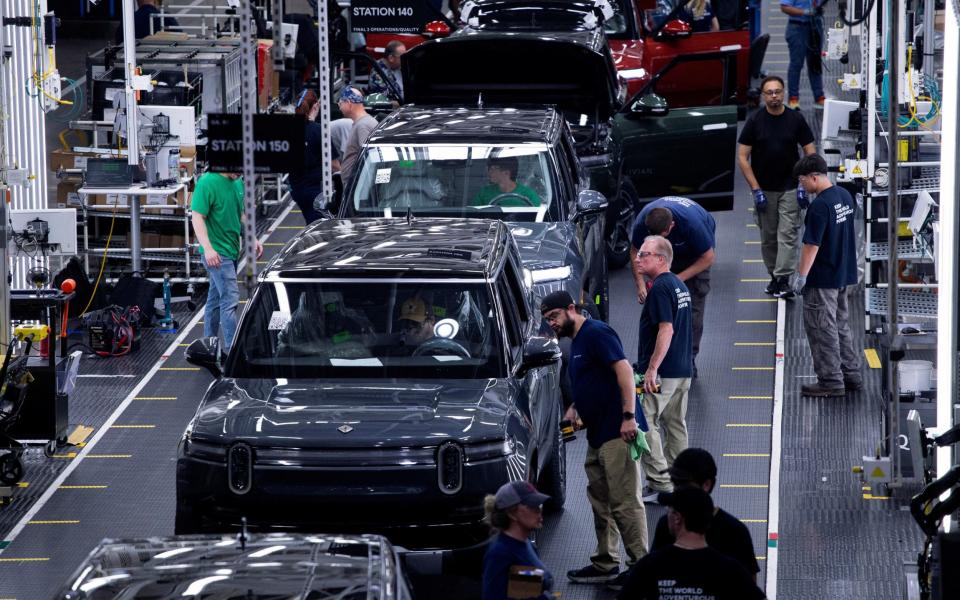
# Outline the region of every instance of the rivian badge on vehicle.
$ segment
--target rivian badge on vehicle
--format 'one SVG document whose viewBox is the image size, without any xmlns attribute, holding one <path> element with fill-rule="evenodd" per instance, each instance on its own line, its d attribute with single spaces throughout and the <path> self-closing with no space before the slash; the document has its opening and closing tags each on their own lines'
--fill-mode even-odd
<svg viewBox="0 0 960 600">
<path fill-rule="evenodd" d="M 354 429 L 352 426 L 345 424 L 338 427 L 338 431 L 339 431 L 344 434 L 347 434 L 353 431 Z"/>
</svg>

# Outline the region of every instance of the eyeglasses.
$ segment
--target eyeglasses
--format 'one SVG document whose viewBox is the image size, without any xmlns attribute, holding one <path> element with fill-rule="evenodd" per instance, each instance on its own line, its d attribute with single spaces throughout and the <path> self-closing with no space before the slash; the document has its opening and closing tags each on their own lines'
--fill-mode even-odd
<svg viewBox="0 0 960 600">
<path fill-rule="evenodd" d="M 638 256 L 640 257 L 638 258 L 645 258 L 651 256 L 658 256 L 662 257 L 666 256 L 660 253 L 650 252 L 639 252 Z"/>
<path fill-rule="evenodd" d="M 762 92 L 764 95 L 769 96 L 778 96 L 783 94 L 784 90 L 781 88 L 782 89 L 772 90 L 767 90 Z"/>
</svg>

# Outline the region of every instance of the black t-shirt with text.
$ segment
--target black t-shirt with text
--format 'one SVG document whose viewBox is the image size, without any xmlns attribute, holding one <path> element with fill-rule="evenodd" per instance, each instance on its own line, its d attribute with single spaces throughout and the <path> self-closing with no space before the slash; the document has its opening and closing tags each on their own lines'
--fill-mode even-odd
<svg viewBox="0 0 960 600">
<path fill-rule="evenodd" d="M 709 547 L 693 550 L 683 549 L 672 545 L 647 555 L 635 564 L 617 600 L 761 600 L 766 596 L 754 583 L 749 575 L 738 562 Z"/>
<path fill-rule="evenodd" d="M 660 323 L 668 322 L 673 324 L 673 335 L 668 351 L 658 370 L 658 374 L 663 378 L 687 378 L 692 376 L 692 305 L 689 291 L 685 284 L 672 272 L 664 272 L 655 279 L 648 293 L 642 310 L 639 329 L 638 366 L 640 372 L 646 371 L 655 348 Z"/>
<path fill-rule="evenodd" d="M 766 109 L 762 108 L 749 117 L 744 125 L 738 140 L 740 144 L 751 146 L 750 160 L 752 169 L 761 189 L 768 191 L 784 191 L 797 187 L 797 181 L 792 175 L 793 167 L 800 157 L 800 148 L 814 141 L 813 133 L 803 117 L 798 111 L 787 108 L 781 115 L 772 115 Z"/>
<path fill-rule="evenodd" d="M 721 509 L 717 509 L 711 521 L 711 525 L 706 535 L 706 544 L 740 563 L 749 574 L 757 574 L 760 570 L 750 533 L 746 526 L 737 518 Z M 675 538 L 669 530 L 666 514 L 658 521 L 650 551 L 659 550 L 674 544 Z"/>
<path fill-rule="evenodd" d="M 846 190 L 836 186 L 832 186 L 818 194 L 811 203 L 805 218 L 805 228 L 802 240 L 804 244 L 817 245 L 819 249 L 807 277 L 806 285 L 813 288 L 838 289 L 857 283 L 857 254 L 856 250 L 855 209 L 852 198 Z"/>
</svg>

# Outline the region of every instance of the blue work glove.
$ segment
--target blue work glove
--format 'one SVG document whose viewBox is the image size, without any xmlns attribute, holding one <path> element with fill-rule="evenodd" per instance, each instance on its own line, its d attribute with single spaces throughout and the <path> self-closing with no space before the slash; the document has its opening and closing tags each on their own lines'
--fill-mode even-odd
<svg viewBox="0 0 960 600">
<path fill-rule="evenodd" d="M 798 184 L 796 196 L 798 205 L 801 210 L 805 210 L 809 207 L 810 203 L 809 195 L 803 187 L 803 186 Z"/>
<path fill-rule="evenodd" d="M 764 193 L 761 189 L 752 189 L 756 211 L 760 213 L 764 212 L 768 205 L 768 201 Z"/>
<path fill-rule="evenodd" d="M 793 288 L 794 293 L 798 296 L 802 296 L 805 285 L 806 285 L 807 277 L 802 275 L 798 273 L 795 278 Z"/>
</svg>

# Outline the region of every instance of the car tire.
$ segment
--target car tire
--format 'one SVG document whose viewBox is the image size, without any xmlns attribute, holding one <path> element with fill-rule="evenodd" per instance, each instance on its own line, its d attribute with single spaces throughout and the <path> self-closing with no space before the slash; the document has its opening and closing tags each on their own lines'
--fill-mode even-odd
<svg viewBox="0 0 960 600">
<path fill-rule="evenodd" d="M 554 447 L 550 459 L 538 481 L 538 488 L 544 493 L 550 496 L 544 507 L 548 513 L 558 512 L 563 509 L 566 493 L 566 456 L 565 443 L 558 424 Z"/>
<path fill-rule="evenodd" d="M 607 238 L 607 255 L 608 269 L 619 269 L 627 265 L 630 259 L 630 234 L 639 203 L 639 197 L 632 183 L 627 180 L 622 180 L 618 194 L 616 205 L 616 211 L 607 216 L 613 220 L 610 226 L 610 232 Z"/>
<path fill-rule="evenodd" d="M 176 505 L 174 535 L 187 535 L 203 533 L 202 523 L 202 519 L 198 513 L 192 508 L 178 501 Z"/>
</svg>

